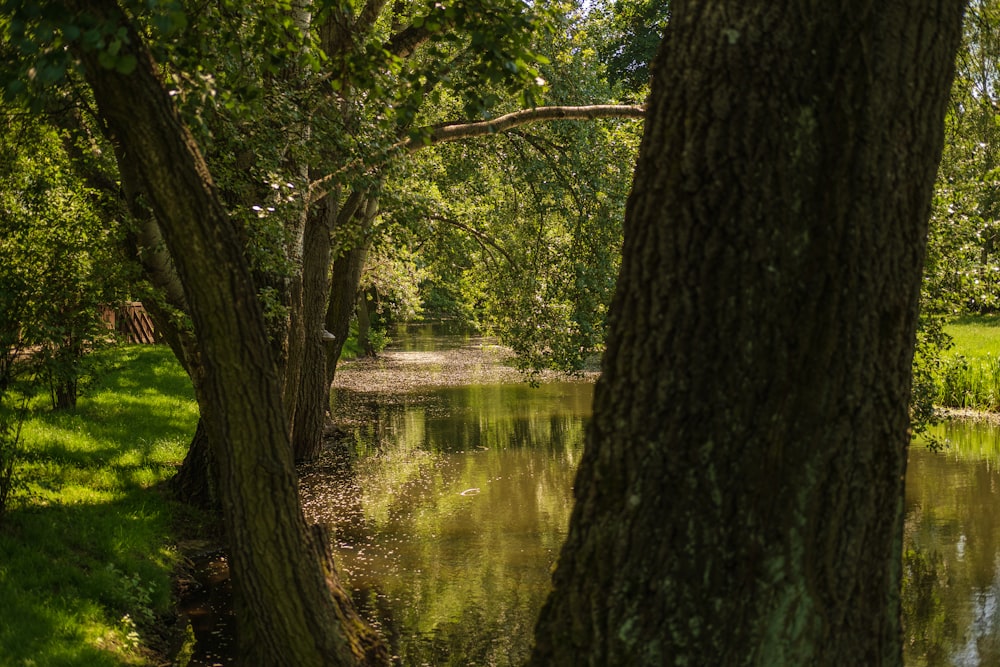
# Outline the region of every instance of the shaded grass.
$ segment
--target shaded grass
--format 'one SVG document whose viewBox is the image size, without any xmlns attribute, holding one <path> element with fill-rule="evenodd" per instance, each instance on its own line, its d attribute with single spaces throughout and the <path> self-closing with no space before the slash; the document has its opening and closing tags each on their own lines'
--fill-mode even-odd
<svg viewBox="0 0 1000 667">
<path fill-rule="evenodd" d="M 159 618 L 168 618 L 171 606 L 171 574 L 178 558 L 171 546 L 172 523 L 178 508 L 154 487 L 173 474 L 185 452 L 197 420 L 197 409 L 188 379 L 165 346 L 126 346 L 100 352 L 108 363 L 108 372 L 89 387 L 74 411 L 51 412 L 46 397 L 32 398 L 23 428 L 23 454 L 17 472 L 27 484 L 27 494 L 20 495 L 0 530 L 0 661 L 5 665 L 147 665 L 150 647 L 163 633 Z"/>
<path fill-rule="evenodd" d="M 995 411 L 1000 409 L 1000 315 L 968 315 L 957 319 L 946 326 L 944 331 L 953 338 L 953 347 L 944 357 L 937 373 L 937 395 L 934 403 L 948 407 Z"/>
</svg>

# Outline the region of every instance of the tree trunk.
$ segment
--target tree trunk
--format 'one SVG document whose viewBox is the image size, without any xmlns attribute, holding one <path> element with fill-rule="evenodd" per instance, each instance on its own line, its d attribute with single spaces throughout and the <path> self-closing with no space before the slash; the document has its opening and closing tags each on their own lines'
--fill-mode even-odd
<svg viewBox="0 0 1000 667">
<path fill-rule="evenodd" d="M 327 347 L 334 344 L 336 339 L 326 339 L 325 315 L 330 293 L 331 252 L 330 237 L 337 211 L 335 196 L 329 195 L 310 207 L 306 230 L 302 283 L 303 301 L 302 322 L 304 329 L 302 341 L 298 396 L 292 420 L 292 443 L 295 459 L 301 461 L 316 458 L 320 452 L 329 405 L 329 383 L 327 379 Z"/>
<path fill-rule="evenodd" d="M 369 295 L 367 290 L 360 290 L 357 297 L 356 312 L 358 323 L 358 342 L 367 357 L 375 357 L 376 353 L 370 337 L 371 329 L 371 319 L 369 307 Z"/>
<path fill-rule="evenodd" d="M 554 590 L 539 619 L 531 665 L 900 665 L 902 660 L 899 598 L 904 474 L 908 441 L 908 397 L 923 252 L 955 49 L 959 43 L 962 3 L 956 0 L 823 3 L 711 3 L 677 0 L 655 67 L 645 132 L 626 218 L 623 263 L 610 318 L 608 344 L 575 490 L 576 504 L 554 579 Z"/>
<path fill-rule="evenodd" d="M 112 140 L 136 157 L 138 185 L 156 216 L 184 287 L 201 354 L 202 380 L 196 387 L 198 401 L 219 470 L 220 490 L 230 545 L 230 565 L 236 603 L 240 663 L 250 665 L 355 665 L 388 662 L 384 646 L 356 615 L 333 570 L 321 557 L 325 547 L 311 534 L 302 515 L 276 366 L 267 338 L 262 313 L 234 223 L 227 216 L 201 154 L 156 75 L 156 67 L 141 38 L 113 0 L 77 0 L 69 9 L 92 18 L 112 33 L 121 27 L 128 35 L 111 59 L 134 58 L 137 65 L 127 74 L 101 66 L 97 52 L 80 44 L 73 44 Z"/>
<path fill-rule="evenodd" d="M 327 346 L 327 390 L 335 377 L 336 366 L 349 333 L 350 322 L 354 314 L 361 276 L 370 244 L 370 231 L 373 222 L 378 213 L 378 194 L 371 194 L 365 206 L 357 212 L 358 220 L 349 219 L 343 224 L 340 232 L 353 239 L 335 260 L 333 266 L 331 292 L 326 314 L 326 329 L 335 336 L 331 344 Z"/>
<path fill-rule="evenodd" d="M 204 420 L 199 418 L 196 429 L 183 462 L 177 472 L 169 481 L 170 491 L 177 500 L 202 509 L 221 511 L 221 500 L 219 496 L 217 467 L 215 463 Z"/>
<path fill-rule="evenodd" d="M 74 378 L 69 380 L 55 380 L 53 390 L 53 406 L 55 410 L 71 410 L 76 408 L 77 402 L 77 382 Z"/>
</svg>

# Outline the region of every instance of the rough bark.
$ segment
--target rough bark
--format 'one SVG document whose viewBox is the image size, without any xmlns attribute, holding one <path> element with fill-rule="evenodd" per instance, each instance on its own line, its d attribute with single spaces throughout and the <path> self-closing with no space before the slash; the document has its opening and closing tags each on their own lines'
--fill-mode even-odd
<svg viewBox="0 0 1000 667">
<path fill-rule="evenodd" d="M 821 3 L 671 2 L 672 17 L 655 68 L 643 143 L 627 210 L 622 268 L 611 314 L 607 351 L 577 482 L 570 531 L 554 575 L 554 590 L 540 617 L 531 665 L 901 665 L 899 601 L 903 484 L 908 439 L 908 400 L 919 287 L 930 200 L 942 141 L 942 124 L 963 7 L 958 0 Z"/>
<path fill-rule="evenodd" d="M 298 501 L 296 481 L 276 367 L 237 229 L 223 208 L 206 165 L 189 131 L 182 123 L 158 77 L 151 56 L 117 4 L 111 0 L 79 0 L 68 5 L 72 11 L 91 17 L 112 31 L 121 26 L 128 34 L 117 57 L 133 56 L 139 64 L 128 74 L 100 66 L 97 52 L 74 45 L 112 140 L 136 157 L 137 190 L 144 194 L 158 221 L 184 287 L 199 346 L 204 377 L 195 390 L 219 470 L 220 489 L 230 546 L 230 566 L 235 593 L 241 665 L 349 665 L 387 662 L 383 645 L 355 614 L 331 566 L 324 567 L 323 548 L 307 528 Z"/>
<path fill-rule="evenodd" d="M 221 500 L 218 488 L 218 475 L 204 421 L 200 417 L 183 463 L 177 472 L 169 481 L 169 489 L 176 499 L 193 506 L 209 510 L 222 511 Z"/>
</svg>

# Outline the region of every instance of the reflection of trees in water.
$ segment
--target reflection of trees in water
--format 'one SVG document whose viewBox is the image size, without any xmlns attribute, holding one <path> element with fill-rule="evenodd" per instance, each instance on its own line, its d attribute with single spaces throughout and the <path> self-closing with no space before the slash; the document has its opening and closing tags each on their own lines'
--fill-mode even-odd
<svg viewBox="0 0 1000 667">
<path fill-rule="evenodd" d="M 318 485 L 339 487 L 328 495 L 310 492 L 328 505 L 324 512 L 337 526 L 338 561 L 358 609 L 384 632 L 401 665 L 521 664 L 526 658 L 535 619 L 550 587 L 550 569 L 563 538 L 571 508 L 572 477 L 583 442 L 584 420 L 589 414 L 590 389 L 547 387 L 541 391 L 517 385 L 438 390 L 394 396 L 368 397 L 365 409 L 372 419 L 354 422 L 348 427 L 357 459 L 346 474 Z M 467 488 L 481 489 L 477 495 L 460 495 Z"/>
<path fill-rule="evenodd" d="M 957 625 L 953 610 L 949 610 L 944 602 L 948 580 L 942 557 L 937 553 L 926 553 L 917 549 L 907 549 L 903 557 L 902 613 L 905 620 L 904 627 L 906 652 L 908 656 L 920 656 L 926 665 L 948 664 L 949 647 L 954 643 L 957 636 Z"/>
<path fill-rule="evenodd" d="M 955 428 L 951 425 L 949 436 L 952 442 L 952 450 L 936 454 L 917 448 L 911 451 L 907 480 L 902 599 L 907 665 L 1000 665 L 1000 553 L 998 538 L 1000 527 L 1000 479 L 995 461 L 984 457 L 977 439 L 995 439 L 995 434 L 974 434 L 959 441 Z"/>
</svg>

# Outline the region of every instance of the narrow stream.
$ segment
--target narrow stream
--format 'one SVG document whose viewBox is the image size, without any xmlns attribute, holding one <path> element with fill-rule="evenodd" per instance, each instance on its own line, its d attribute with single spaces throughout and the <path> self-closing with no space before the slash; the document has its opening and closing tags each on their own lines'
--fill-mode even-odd
<svg viewBox="0 0 1000 667">
<path fill-rule="evenodd" d="M 361 613 L 383 631 L 399 666 L 522 665 L 530 646 L 534 621 L 549 590 L 551 569 L 565 534 L 571 509 L 573 476 L 583 448 L 584 428 L 590 413 L 593 385 L 587 382 L 551 382 L 534 388 L 526 384 L 461 384 L 442 376 L 457 353 L 473 377 L 496 381 L 482 366 L 495 362 L 470 353 L 482 340 L 417 332 L 370 369 L 384 376 L 369 390 L 339 388 L 334 395 L 334 414 L 354 417 L 344 422 L 339 449 L 303 472 L 303 504 L 309 519 L 331 526 L 338 568 Z M 911 449 L 906 488 L 902 593 L 905 663 L 909 667 L 1000 665 L 1000 426 L 950 421 L 936 430 L 951 446 L 936 454 L 917 444 Z M 396 378 L 394 369 L 410 365 L 421 380 L 412 386 L 387 388 Z"/>
<path fill-rule="evenodd" d="M 374 401 L 364 411 L 377 414 L 377 420 L 355 428 L 350 437 L 358 455 L 352 471 L 337 487 L 335 503 L 325 490 L 311 494 L 315 480 L 307 481 L 304 500 L 308 515 L 335 528 L 335 558 L 361 612 L 382 629 L 401 665 L 516 665 L 524 662 L 535 618 L 549 588 L 550 571 L 566 533 L 571 505 L 572 477 L 582 450 L 584 423 L 590 411 L 592 383 L 548 383 L 535 388 L 522 384 L 452 387 L 423 390 L 387 401 L 383 398 L 338 394 L 337 401 Z"/>
</svg>

